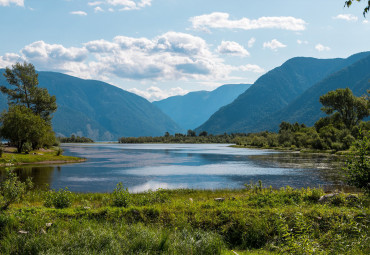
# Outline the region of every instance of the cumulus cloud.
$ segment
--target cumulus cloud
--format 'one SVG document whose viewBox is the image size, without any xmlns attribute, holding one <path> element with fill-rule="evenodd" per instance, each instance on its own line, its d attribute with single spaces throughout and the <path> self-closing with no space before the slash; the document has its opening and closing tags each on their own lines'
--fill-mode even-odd
<svg viewBox="0 0 370 255">
<path fill-rule="evenodd" d="M 7 53 L 3 56 L 0 56 L 0 68 L 4 68 L 9 66 L 15 63 L 16 62 L 22 62 L 24 60 L 20 55 L 12 53 Z"/>
<path fill-rule="evenodd" d="M 105 11 L 100 7 L 98 6 L 94 8 L 94 12 L 96 13 Z"/>
<path fill-rule="evenodd" d="M 87 14 L 87 13 L 83 11 L 73 11 L 69 13 L 73 15 L 86 16 Z"/>
<path fill-rule="evenodd" d="M 308 44 L 308 41 L 303 40 L 299 40 L 298 38 L 297 43 L 297 44 L 301 44 L 299 45 L 304 44 Z"/>
<path fill-rule="evenodd" d="M 362 24 L 363 23 L 364 24 L 368 24 L 370 22 L 367 20 L 363 20 Z"/>
<path fill-rule="evenodd" d="M 264 42 L 263 44 L 263 48 L 267 48 L 275 51 L 280 48 L 284 48 L 287 47 L 287 46 L 280 42 L 276 39 L 271 40 L 273 41 L 268 42 Z"/>
<path fill-rule="evenodd" d="M 65 47 L 59 44 L 50 44 L 43 41 L 38 41 L 30 44 L 21 49 L 19 57 L 34 64 L 38 69 L 59 71 L 79 77 L 106 80 L 116 78 L 121 78 L 131 80 L 188 80 L 219 81 L 229 79 L 232 72 L 240 70 L 255 72 L 262 71 L 257 66 L 242 67 L 227 65 L 221 57 L 211 50 L 209 45 L 202 38 L 185 33 L 167 32 L 151 39 L 142 37 L 138 38 L 122 36 L 117 36 L 111 40 L 96 40 L 87 42 L 78 47 Z M 246 50 L 237 44 L 227 43 L 221 48 L 230 53 L 246 54 Z M 1 59 L 1 65 L 8 65 L 15 61 L 8 55 L 3 55 Z M 234 47 L 225 47 L 230 45 Z"/>
<path fill-rule="evenodd" d="M 250 54 L 244 47 L 236 42 L 230 41 L 223 41 L 222 40 L 221 45 L 218 46 L 217 51 L 221 54 L 231 55 L 235 56 L 239 56 L 243 57 L 251 55 Z"/>
<path fill-rule="evenodd" d="M 259 66 L 258 65 L 250 64 L 246 64 L 248 65 L 243 65 L 236 68 L 237 69 L 243 71 L 259 73 L 261 73 L 265 72 L 265 70 Z"/>
<path fill-rule="evenodd" d="M 253 36 L 248 42 L 248 47 L 251 48 L 253 47 L 255 42 L 256 42 L 256 40 Z"/>
<path fill-rule="evenodd" d="M 188 93 L 189 91 L 182 89 L 184 88 L 178 87 L 172 88 L 168 90 L 164 90 L 154 86 L 152 86 L 144 90 L 136 89 L 138 88 L 134 88 L 127 90 L 129 91 L 143 97 L 152 102 L 152 101 L 156 101 L 164 99 L 172 96 L 179 95 L 184 95 Z"/>
<path fill-rule="evenodd" d="M 109 9 L 110 11 L 114 11 L 113 7 L 121 11 L 138 10 L 151 5 L 152 0 L 105 0 L 103 1 L 93 1 L 88 3 L 89 6 L 94 6 L 103 5 L 110 6 Z"/>
<path fill-rule="evenodd" d="M 332 18 L 335 19 L 339 19 L 347 21 L 357 21 L 358 19 L 358 17 L 351 14 L 340 14 Z"/>
<path fill-rule="evenodd" d="M 326 46 L 323 45 L 319 43 L 319 45 L 318 43 L 315 47 L 316 50 L 320 52 L 325 51 L 329 51 L 330 49 L 330 47 Z"/>
<path fill-rule="evenodd" d="M 281 16 L 283 17 L 263 17 L 256 19 L 252 19 L 244 18 L 237 20 L 231 20 L 229 13 L 217 12 L 212 13 L 194 17 L 190 18 L 193 28 L 197 30 L 209 31 L 209 28 L 217 28 L 238 29 L 249 30 L 256 29 L 269 28 L 289 30 L 296 31 L 300 31 L 305 30 L 306 22 L 303 20 L 298 18 Z"/>
<path fill-rule="evenodd" d="M 18 6 L 22 6 L 23 8 L 24 4 L 24 0 L 0 0 L 0 6 L 10 6 L 10 4 L 14 4 Z"/>
</svg>

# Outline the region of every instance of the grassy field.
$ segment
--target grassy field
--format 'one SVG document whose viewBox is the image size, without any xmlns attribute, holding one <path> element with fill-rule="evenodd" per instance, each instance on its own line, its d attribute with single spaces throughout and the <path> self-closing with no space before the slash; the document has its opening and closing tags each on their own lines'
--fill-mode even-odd
<svg viewBox="0 0 370 255">
<path fill-rule="evenodd" d="M 293 189 L 289 187 L 276 190 L 255 185 L 248 185 L 244 190 L 166 190 L 152 191 L 136 194 L 130 194 L 122 187 L 109 194 L 97 193 L 84 194 L 65 191 L 30 191 L 19 201 L 0 213 L 0 254 L 6 254 L 282 254 L 370 254 L 369 224 L 370 220 L 369 197 L 361 194 L 352 195 L 339 192 L 325 202 L 317 201 L 324 193 L 319 189 Z"/>
<path fill-rule="evenodd" d="M 29 164 L 46 163 L 50 164 L 54 163 L 58 163 L 77 162 L 84 161 L 84 159 L 70 156 L 58 155 L 59 148 L 55 147 L 47 150 L 40 150 L 32 151 L 28 154 L 22 153 L 16 153 L 16 148 L 5 148 L 4 152 L 0 158 L 0 167 L 9 164 L 17 165 L 22 164 Z"/>
</svg>

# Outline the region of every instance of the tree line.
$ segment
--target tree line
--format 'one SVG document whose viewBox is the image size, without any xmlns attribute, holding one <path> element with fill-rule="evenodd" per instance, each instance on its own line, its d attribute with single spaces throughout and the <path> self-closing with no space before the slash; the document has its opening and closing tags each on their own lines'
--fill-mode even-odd
<svg viewBox="0 0 370 255">
<path fill-rule="evenodd" d="M 264 148 L 303 148 L 319 150 L 335 150 L 333 151 L 347 150 L 359 136 L 369 136 L 370 122 L 361 120 L 369 116 L 370 103 L 368 94 L 361 97 L 354 96 L 351 90 L 347 88 L 328 92 L 327 94 L 321 96 L 319 100 L 323 106 L 321 110 L 327 114 L 327 116 L 319 119 L 312 127 L 297 123 L 292 124 L 284 121 L 280 124 L 278 133 L 266 131 L 255 133 L 242 133 L 215 135 L 210 135 L 205 131 L 201 132 L 198 136 L 194 130 L 188 130 L 186 134 L 177 133 L 171 136 L 167 131 L 164 136 L 156 137 L 123 137 L 119 139 L 119 143 L 234 143 L 240 146 L 244 146 Z"/>
</svg>

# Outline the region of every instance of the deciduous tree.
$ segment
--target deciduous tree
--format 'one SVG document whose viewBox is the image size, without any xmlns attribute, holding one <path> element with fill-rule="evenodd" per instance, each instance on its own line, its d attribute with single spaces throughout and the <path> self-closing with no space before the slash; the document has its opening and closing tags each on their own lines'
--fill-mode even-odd
<svg viewBox="0 0 370 255">
<path fill-rule="evenodd" d="M 352 91 L 348 88 L 344 89 L 338 89 L 334 91 L 331 91 L 324 95 L 320 97 L 320 102 L 324 105 L 321 109 L 323 111 L 327 114 L 332 114 L 336 112 L 338 113 L 340 118 L 346 127 L 349 129 L 358 124 L 360 120 L 368 116 L 370 112 L 369 109 L 369 100 L 365 97 L 357 97 L 353 95 Z"/>
</svg>

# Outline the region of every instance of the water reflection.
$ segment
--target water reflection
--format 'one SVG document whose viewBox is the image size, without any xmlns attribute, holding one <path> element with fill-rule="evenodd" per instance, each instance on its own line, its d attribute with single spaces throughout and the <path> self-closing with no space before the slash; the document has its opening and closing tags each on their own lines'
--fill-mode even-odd
<svg viewBox="0 0 370 255">
<path fill-rule="evenodd" d="M 256 182 L 261 179 L 266 186 L 280 187 L 288 185 L 293 187 L 326 186 L 341 184 L 338 172 L 340 168 L 338 158 L 329 156 L 288 153 L 279 153 L 275 151 L 231 148 L 226 145 L 204 144 L 149 144 L 133 145 L 111 144 L 92 144 L 88 145 L 81 144 L 77 145 L 63 145 L 64 154 L 88 158 L 87 162 L 52 166 L 23 167 L 16 170 L 22 180 L 32 176 L 37 187 L 43 187 L 47 184 L 56 189 L 67 187 L 72 191 L 87 192 L 111 192 L 119 181 L 132 192 L 138 192 L 150 189 L 167 188 L 185 188 L 206 189 L 229 188 L 242 188 L 245 183 Z M 4 170 L 0 170 L 0 177 L 4 175 Z"/>
</svg>

